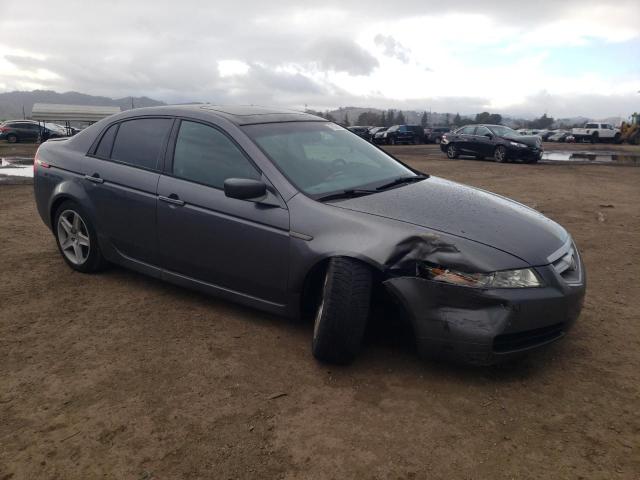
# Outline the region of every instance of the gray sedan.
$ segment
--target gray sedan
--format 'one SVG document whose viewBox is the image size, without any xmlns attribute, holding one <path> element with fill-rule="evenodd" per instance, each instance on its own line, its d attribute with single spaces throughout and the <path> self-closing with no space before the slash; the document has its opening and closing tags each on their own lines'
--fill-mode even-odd
<svg viewBox="0 0 640 480">
<path fill-rule="evenodd" d="M 310 114 L 253 107 L 219 107 L 206 105 L 136 109 L 104 119 L 71 138 L 46 142 L 38 150 L 35 161 L 35 197 L 40 215 L 54 235 L 63 258 L 70 267 L 81 272 L 96 272 L 111 262 L 180 285 L 289 317 L 302 317 L 308 311 L 314 318 L 312 352 L 319 360 L 341 363 L 351 362 L 358 352 L 368 319 L 374 289 L 388 292 L 412 323 L 420 353 L 489 364 L 536 348 L 563 337 L 579 315 L 585 291 L 585 271 L 578 249 L 565 229 L 537 212 L 506 198 L 416 171 L 346 129 Z"/>
</svg>

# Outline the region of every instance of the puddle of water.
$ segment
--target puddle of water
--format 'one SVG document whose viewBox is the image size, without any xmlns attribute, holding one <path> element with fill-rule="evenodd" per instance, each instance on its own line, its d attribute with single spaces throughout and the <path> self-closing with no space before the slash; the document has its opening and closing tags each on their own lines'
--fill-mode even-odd
<svg viewBox="0 0 640 480">
<path fill-rule="evenodd" d="M 33 177 L 33 167 L 19 167 L 0 167 L 0 177 L 5 176 Z"/>
<path fill-rule="evenodd" d="M 543 153 L 541 163 L 548 163 L 563 162 L 583 164 L 607 164 L 611 165 L 640 166 L 640 155 L 630 154 L 617 152 L 599 151 L 549 151 Z"/>
</svg>

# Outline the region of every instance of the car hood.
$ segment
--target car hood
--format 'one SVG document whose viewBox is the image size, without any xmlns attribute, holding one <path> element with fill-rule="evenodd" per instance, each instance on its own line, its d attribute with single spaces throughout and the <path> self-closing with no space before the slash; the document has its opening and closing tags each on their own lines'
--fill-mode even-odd
<svg viewBox="0 0 640 480">
<path fill-rule="evenodd" d="M 540 147 L 542 142 L 541 138 L 536 135 L 521 135 L 523 136 L 511 137 L 503 137 L 507 140 L 525 144 L 532 147 Z"/>
<path fill-rule="evenodd" d="M 540 213 L 517 202 L 492 193 L 435 177 L 430 177 L 422 181 L 374 194 L 332 202 L 333 206 L 401 221 L 475 241 L 511 254 L 533 266 L 549 264 L 548 257 L 562 246 L 568 240 L 568 234 L 564 228 Z"/>
</svg>

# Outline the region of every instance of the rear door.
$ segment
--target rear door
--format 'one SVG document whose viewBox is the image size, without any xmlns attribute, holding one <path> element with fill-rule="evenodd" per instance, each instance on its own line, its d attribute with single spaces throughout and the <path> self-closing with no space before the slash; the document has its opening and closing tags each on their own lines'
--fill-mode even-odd
<svg viewBox="0 0 640 480">
<path fill-rule="evenodd" d="M 458 147 L 461 153 L 471 154 L 475 154 L 474 140 L 475 126 L 466 126 L 461 129 L 457 132 L 458 140 L 457 138 Z"/>
<path fill-rule="evenodd" d="M 227 197 L 223 189 L 224 181 L 229 178 L 266 179 L 230 135 L 216 126 L 191 120 L 182 120 L 173 130 L 170 151 L 171 160 L 160 178 L 158 189 L 158 232 L 161 264 L 169 273 L 178 274 L 216 287 L 279 304 L 285 304 L 288 273 L 289 232 L 289 213 L 285 206 L 277 207 Z"/>
<path fill-rule="evenodd" d="M 99 232 L 120 254 L 135 260 L 154 265 L 158 263 L 157 252 L 156 193 L 160 172 L 161 159 L 165 151 L 173 119 L 165 118 L 142 117 L 121 122 L 110 126 L 104 133 L 93 155 L 86 158 L 84 181 L 87 185 L 87 190 L 95 207 Z"/>
</svg>

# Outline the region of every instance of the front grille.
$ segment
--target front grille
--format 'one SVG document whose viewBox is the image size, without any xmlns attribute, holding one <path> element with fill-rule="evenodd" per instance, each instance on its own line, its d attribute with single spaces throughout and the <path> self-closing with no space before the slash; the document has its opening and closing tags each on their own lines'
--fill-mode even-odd
<svg viewBox="0 0 640 480">
<path fill-rule="evenodd" d="M 564 332 L 562 323 L 558 323 L 550 326 L 514 333 L 503 334 L 499 335 L 494 338 L 493 347 L 494 352 L 502 353 L 534 347 L 537 345 L 543 344 L 561 337 Z"/>
</svg>

